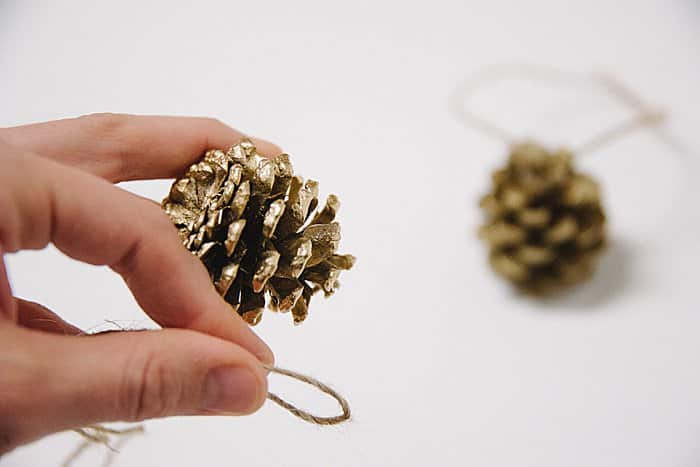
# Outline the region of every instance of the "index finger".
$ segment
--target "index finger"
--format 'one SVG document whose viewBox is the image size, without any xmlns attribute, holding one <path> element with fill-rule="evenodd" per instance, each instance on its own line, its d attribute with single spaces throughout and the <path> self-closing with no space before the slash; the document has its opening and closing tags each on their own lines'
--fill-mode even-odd
<svg viewBox="0 0 700 467">
<path fill-rule="evenodd" d="M 0 172 L 0 209 L 5 219 L 0 225 L 0 242 L 7 251 L 42 248 L 52 241 L 63 253 L 81 261 L 97 265 L 106 265 L 122 275 L 140 306 L 157 322 L 165 327 L 188 328 L 238 343 L 265 362 L 272 362 L 272 355 L 269 349 L 218 294 L 201 262 L 182 246 L 174 226 L 158 206 L 89 174 L 28 153 L 18 154 L 17 150 L 0 142 L 0 151 L 5 169 Z"/>
<path fill-rule="evenodd" d="M 215 148 L 224 149 L 234 144 L 246 135 L 215 119 L 198 117 L 147 116 L 103 113 L 67 119 L 0 129 L 0 137 L 14 146 L 97 175 L 113 182 L 144 179 L 171 178 L 179 175 L 191 164 L 200 158 L 206 150 Z M 276 155 L 282 152 L 275 144 L 252 137 L 259 152 L 264 155 Z"/>
</svg>

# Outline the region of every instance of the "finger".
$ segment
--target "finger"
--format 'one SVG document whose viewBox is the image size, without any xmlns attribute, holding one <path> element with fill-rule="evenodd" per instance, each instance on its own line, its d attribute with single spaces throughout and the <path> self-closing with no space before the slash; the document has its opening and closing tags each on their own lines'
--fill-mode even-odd
<svg viewBox="0 0 700 467">
<path fill-rule="evenodd" d="M 172 178 L 182 173 L 185 168 L 200 158 L 205 150 L 215 148 L 227 148 L 240 140 L 245 135 L 215 119 L 198 117 L 143 116 L 120 114 L 93 114 L 86 116 L 49 122 L 0 129 L 0 137 L 13 145 L 89 172 L 114 182 L 143 179 Z M 261 154 L 272 156 L 282 152 L 280 148 L 269 142 L 253 138 Z"/>
<path fill-rule="evenodd" d="M 17 314 L 17 321 L 19 325 L 36 330 L 58 334 L 75 336 L 83 334 L 83 331 L 69 323 L 47 308 L 37 303 L 16 298 Z"/>
<path fill-rule="evenodd" d="M 191 331 L 175 330 L 112 333 L 104 335 L 74 337 L 60 336 L 7 326 L 0 328 L 0 338 L 8 350 L 0 361 L 0 386 L 3 396 L 0 406 L 0 430 L 11 437 L 9 444 L 16 446 L 50 433 L 110 421 L 132 422 L 175 415 L 250 414 L 263 404 L 267 391 L 266 374 L 257 360 L 245 350 L 233 343 Z"/>
<path fill-rule="evenodd" d="M 4 262 L 3 254 L 4 254 L 2 243 L 0 241 L 0 319 L 6 319 L 12 321 L 16 321 L 17 312 L 16 305 L 13 298 Z"/>
<path fill-rule="evenodd" d="M 0 171 L 0 210 L 6 218 L 0 225 L 0 240 L 8 251 L 43 248 L 51 241 L 66 254 L 78 260 L 97 265 L 107 265 L 122 275 L 141 307 L 157 322 L 165 327 L 189 328 L 236 342 L 269 364 L 273 359 L 271 351 L 217 293 L 206 270 L 199 260 L 183 247 L 173 225 L 158 206 L 86 173 L 30 154 L 12 155 L 10 148 L 0 146 L 0 154 L 6 153 L 7 170 Z"/>
</svg>

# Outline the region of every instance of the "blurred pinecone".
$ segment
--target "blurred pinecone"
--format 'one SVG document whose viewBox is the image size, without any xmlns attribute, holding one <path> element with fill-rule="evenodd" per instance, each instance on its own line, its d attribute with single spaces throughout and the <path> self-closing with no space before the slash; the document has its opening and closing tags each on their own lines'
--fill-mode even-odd
<svg viewBox="0 0 700 467">
<path fill-rule="evenodd" d="M 527 292 L 538 294 L 550 292 L 562 286 L 570 285 L 586 279 L 592 272 L 598 255 L 605 245 L 605 216 L 600 203 L 599 186 L 590 177 L 576 172 L 572 164 L 572 154 L 566 151 L 549 152 L 538 144 L 526 143 L 513 147 L 507 166 L 493 173 L 492 192 L 483 197 L 480 204 L 486 214 L 487 220 L 480 230 L 480 236 L 490 245 L 490 264 L 496 272 Z"/>
<path fill-rule="evenodd" d="M 275 311 L 292 311 L 294 323 L 299 324 L 306 318 L 310 299 L 320 289 L 328 296 L 337 290 L 339 272 L 353 267 L 355 259 L 352 255 L 339 255 L 335 253 L 340 240 L 340 226 L 334 219 L 339 206 L 337 196 L 329 195 L 325 207 L 315 213 L 318 203 L 318 183 L 294 175 L 288 155 L 282 154 L 274 158 L 259 156 L 251 140 L 244 139 L 226 152 L 219 150 L 207 150 L 202 161 L 191 166 L 183 177 L 175 181 L 162 206 L 178 228 L 184 245 L 200 258 L 207 268 L 218 292 L 251 326 L 258 323 L 266 306 Z"/>
</svg>

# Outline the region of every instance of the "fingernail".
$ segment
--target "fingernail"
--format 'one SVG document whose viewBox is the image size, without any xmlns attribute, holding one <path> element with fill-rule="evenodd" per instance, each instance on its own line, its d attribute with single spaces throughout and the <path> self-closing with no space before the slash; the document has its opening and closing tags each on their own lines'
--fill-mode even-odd
<svg viewBox="0 0 700 467">
<path fill-rule="evenodd" d="M 256 357 L 263 363 L 270 365 L 274 365 L 274 355 L 271 350 L 267 345 L 264 345 L 259 351 L 255 353 Z"/>
<path fill-rule="evenodd" d="M 249 331 L 253 337 L 252 342 L 254 348 L 250 350 L 258 359 L 258 360 L 269 365 L 274 365 L 274 354 L 264 341 L 253 331 L 249 327 Z"/>
<path fill-rule="evenodd" d="M 230 414 L 247 414 L 254 410 L 258 401 L 259 387 L 259 379 L 249 370 L 242 367 L 229 366 L 216 368 L 209 371 L 206 378 L 205 384 L 203 405 L 205 410 Z"/>
</svg>

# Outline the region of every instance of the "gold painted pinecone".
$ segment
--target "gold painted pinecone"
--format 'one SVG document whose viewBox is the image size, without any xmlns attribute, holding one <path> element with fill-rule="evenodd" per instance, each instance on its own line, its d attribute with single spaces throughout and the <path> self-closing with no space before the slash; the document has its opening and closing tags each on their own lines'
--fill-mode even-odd
<svg viewBox="0 0 700 467">
<path fill-rule="evenodd" d="M 356 260 L 353 256 L 335 254 L 340 238 L 340 226 L 334 219 L 340 205 L 337 197 L 330 194 L 324 207 L 318 211 L 318 183 L 294 175 L 288 155 L 282 154 L 272 159 L 258 155 L 252 141 L 244 139 L 226 151 L 210 150 L 205 153 L 202 161 L 191 166 L 183 177 L 175 181 L 162 205 L 178 229 L 185 246 L 200 258 L 207 268 L 218 292 L 251 326 L 258 323 L 266 307 L 275 311 L 292 311 L 294 323 L 299 324 L 306 318 L 311 297 L 321 289 L 327 297 L 339 287 L 338 278 L 340 271 L 350 269 Z"/>
<path fill-rule="evenodd" d="M 494 172 L 492 191 L 482 198 L 480 205 L 485 212 L 487 220 L 480 230 L 480 235 L 490 246 L 489 260 L 494 270 L 524 291 L 539 294 L 549 292 L 585 280 L 592 272 L 598 255 L 605 245 L 605 216 L 600 201 L 599 187 L 593 179 L 576 171 L 572 164 L 572 154 L 563 150 L 551 152 L 536 144 L 526 143 L 513 147 L 507 166 Z"/>
</svg>

